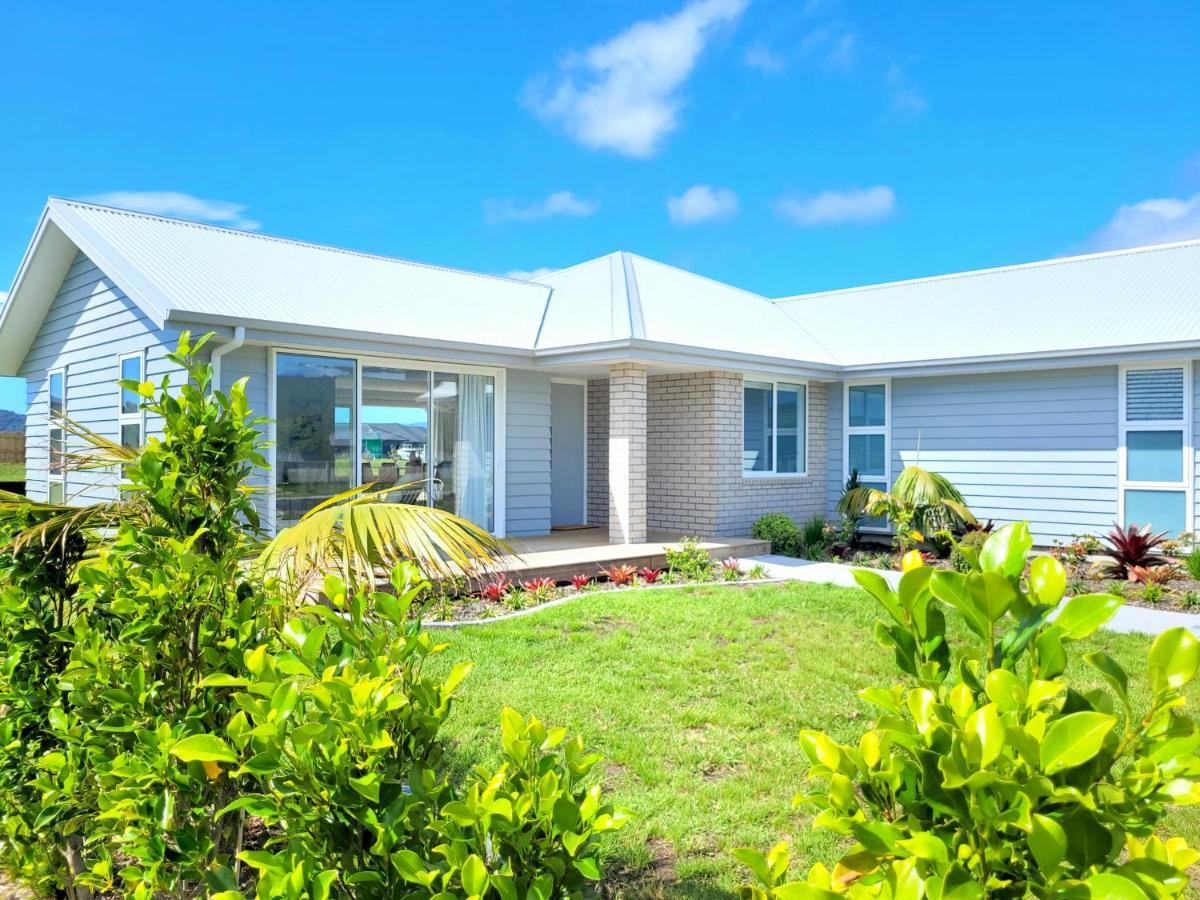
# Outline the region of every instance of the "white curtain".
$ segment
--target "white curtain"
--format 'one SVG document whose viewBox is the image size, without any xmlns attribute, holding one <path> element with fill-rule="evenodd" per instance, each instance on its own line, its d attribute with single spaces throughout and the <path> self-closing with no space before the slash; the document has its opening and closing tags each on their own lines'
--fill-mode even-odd
<svg viewBox="0 0 1200 900">
<path fill-rule="evenodd" d="M 492 529 L 492 463 L 494 452 L 494 409 L 491 376 L 459 374 L 459 389 L 458 430 L 455 448 L 456 514 L 488 530 Z"/>
</svg>

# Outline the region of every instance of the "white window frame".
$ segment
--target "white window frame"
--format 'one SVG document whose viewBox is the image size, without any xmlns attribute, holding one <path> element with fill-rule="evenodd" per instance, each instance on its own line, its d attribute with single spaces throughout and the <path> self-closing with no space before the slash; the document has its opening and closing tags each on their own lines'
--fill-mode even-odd
<svg viewBox="0 0 1200 900">
<path fill-rule="evenodd" d="M 145 413 L 139 400 L 137 413 L 124 413 L 124 389 L 117 385 L 117 400 L 118 422 L 117 438 L 118 442 L 122 442 L 122 434 L 124 425 L 135 424 L 139 426 L 139 447 L 144 445 L 146 436 L 145 421 Z M 139 381 L 146 381 L 146 356 L 144 351 L 138 351 L 123 353 L 118 356 L 118 380 L 123 380 L 123 362 L 128 359 L 137 359 L 139 363 L 140 376 Z"/>
<path fill-rule="evenodd" d="M 842 485 L 850 478 L 849 444 L 851 435 L 882 435 L 884 439 L 884 472 L 882 476 L 859 473 L 860 480 L 877 481 L 882 479 L 886 490 L 891 488 L 892 472 L 892 386 L 890 378 L 857 379 L 843 382 L 842 413 Z M 850 426 L 850 390 L 854 387 L 878 386 L 883 385 L 885 392 L 885 423 L 881 426 Z M 890 533 L 890 527 L 863 526 L 860 531 L 875 533 Z"/>
<path fill-rule="evenodd" d="M 52 433 L 55 427 L 55 418 L 52 411 L 52 391 L 51 386 L 54 376 L 59 375 L 62 381 L 62 416 L 64 420 L 68 414 L 67 371 L 66 367 L 58 367 L 48 370 L 46 383 L 47 423 L 47 494 L 47 502 L 51 502 L 51 485 L 60 485 L 62 489 L 62 502 L 66 502 L 66 472 L 65 463 L 61 464 L 57 474 L 53 468 L 53 454 L 54 450 Z M 67 449 L 67 433 L 61 421 L 58 427 L 62 432 L 62 442 L 64 457 Z"/>
<path fill-rule="evenodd" d="M 807 379 L 789 379 L 771 375 L 761 376 L 753 374 L 745 374 L 742 381 L 742 401 L 741 442 L 742 478 L 747 479 L 784 479 L 805 478 L 809 475 L 810 395 L 810 387 Z M 744 469 L 745 449 L 745 386 L 750 382 L 772 385 L 772 470 L 752 471 Z M 778 441 L 778 394 L 780 385 L 791 387 L 803 387 L 805 405 L 803 427 L 804 448 L 801 472 L 780 472 L 776 470 L 778 459 L 777 445 Z"/>
<path fill-rule="evenodd" d="M 268 520 L 271 534 L 278 532 L 277 511 L 277 358 L 279 354 L 309 356 L 352 360 L 356 362 L 355 387 L 355 435 L 352 473 L 361 473 L 362 457 L 361 421 L 363 367 L 372 366 L 403 369 L 415 369 L 458 374 L 478 374 L 492 377 L 495 394 L 494 423 L 493 508 L 493 536 L 506 538 L 506 432 L 506 370 L 501 368 L 474 366 L 434 360 L 382 356 L 342 351 L 273 345 L 268 348 L 268 458 L 271 468 L 270 476 Z"/>
<path fill-rule="evenodd" d="M 1125 526 L 1125 496 L 1127 490 L 1166 491 L 1184 493 L 1184 532 L 1192 532 L 1194 528 L 1194 506 L 1195 494 L 1192 393 L 1194 389 L 1191 360 L 1132 364 L 1123 364 L 1118 367 L 1119 389 L 1118 416 L 1118 522 Z M 1127 421 L 1127 373 L 1133 371 L 1149 371 L 1181 368 L 1183 373 L 1183 415 L 1181 420 L 1147 420 Z M 1128 459 L 1127 436 L 1128 431 L 1182 431 L 1182 468 L 1180 480 L 1175 482 L 1157 481 L 1128 481 Z"/>
</svg>

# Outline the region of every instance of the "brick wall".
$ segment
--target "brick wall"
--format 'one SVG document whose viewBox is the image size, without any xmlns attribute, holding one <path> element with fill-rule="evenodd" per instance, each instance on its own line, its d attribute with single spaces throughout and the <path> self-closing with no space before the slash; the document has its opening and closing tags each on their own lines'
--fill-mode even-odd
<svg viewBox="0 0 1200 900">
<path fill-rule="evenodd" d="M 650 529 L 707 536 L 748 534 L 755 519 L 766 512 L 784 512 L 799 520 L 823 513 L 826 500 L 826 474 L 827 384 L 810 382 L 807 393 L 807 477 L 745 478 L 742 473 L 742 375 L 732 372 L 710 371 L 694 373 L 649 376 L 647 390 L 647 516 Z M 590 525 L 605 525 L 608 510 L 607 449 L 608 384 L 603 379 L 588 382 L 588 512 Z"/>
</svg>

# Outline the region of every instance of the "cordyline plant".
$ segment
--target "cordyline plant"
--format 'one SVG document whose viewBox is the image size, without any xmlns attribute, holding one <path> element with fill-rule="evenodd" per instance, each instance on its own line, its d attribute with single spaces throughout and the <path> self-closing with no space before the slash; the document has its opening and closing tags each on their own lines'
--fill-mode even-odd
<svg viewBox="0 0 1200 900">
<path fill-rule="evenodd" d="M 1180 894 L 1188 883 L 1187 870 L 1200 856 L 1180 838 L 1162 839 L 1154 834 L 1167 805 L 1200 803 L 1200 730 L 1184 712 L 1184 689 L 1200 668 L 1200 641 L 1182 627 L 1160 634 L 1149 652 L 1148 677 L 1152 694 L 1148 707 L 1134 706 L 1128 675 L 1112 657 L 1098 650 L 1083 656 L 1108 687 L 1085 690 L 1064 678 L 1071 646 L 1106 623 L 1123 601 L 1105 593 L 1064 598 L 1066 578 L 1062 565 L 1049 556 L 1035 558 L 1022 578 L 1032 541 L 1026 524 L 1014 524 L 995 532 L 972 559 L 973 571 L 964 574 L 911 565 L 894 592 L 879 574 L 858 570 L 854 576 L 889 615 L 876 625 L 876 637 L 891 650 L 907 684 L 864 689 L 859 696 L 879 709 L 879 718 L 856 744 L 841 744 L 820 731 L 802 731 L 801 745 L 810 762 L 809 780 L 820 789 L 796 799 L 818 810 L 813 824 L 854 842 L 831 870 L 818 863 L 802 881 L 788 881 L 789 852 L 783 843 L 767 854 L 745 849 L 736 852 L 757 879 L 741 893 L 749 898 L 863 898 L 1168 897 Z M 952 645 L 946 610 L 966 625 L 967 638 Z"/>
</svg>

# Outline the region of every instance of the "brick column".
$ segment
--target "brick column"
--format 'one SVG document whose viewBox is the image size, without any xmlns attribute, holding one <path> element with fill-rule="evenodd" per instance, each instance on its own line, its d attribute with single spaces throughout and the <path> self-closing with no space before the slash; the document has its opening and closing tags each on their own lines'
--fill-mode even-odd
<svg viewBox="0 0 1200 900">
<path fill-rule="evenodd" d="M 619 364 L 610 367 L 609 394 L 608 478 L 609 492 L 609 543 L 640 543 L 647 541 L 647 512 L 646 503 L 647 457 L 646 427 L 647 421 L 647 374 L 644 366 L 633 364 Z"/>
</svg>

